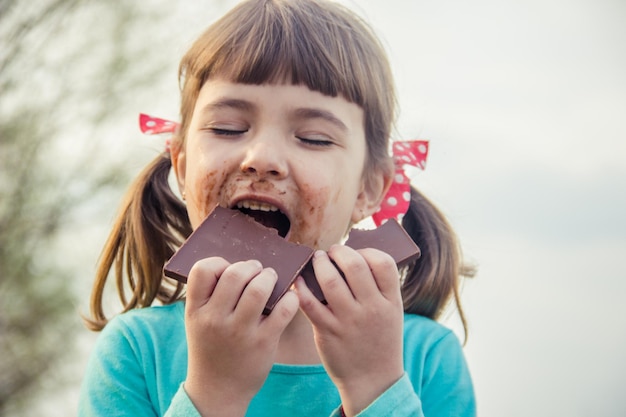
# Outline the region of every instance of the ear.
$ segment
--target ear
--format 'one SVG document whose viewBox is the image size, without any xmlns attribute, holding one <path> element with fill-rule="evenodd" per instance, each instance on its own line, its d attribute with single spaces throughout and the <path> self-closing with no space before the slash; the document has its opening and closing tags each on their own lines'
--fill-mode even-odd
<svg viewBox="0 0 626 417">
<path fill-rule="evenodd" d="M 172 143 L 170 151 L 170 155 L 172 162 L 172 167 L 174 171 L 177 181 L 180 193 L 184 196 L 185 185 L 186 163 L 186 156 L 185 152 L 184 147 L 178 140 Z"/>
<path fill-rule="evenodd" d="M 393 176 L 393 169 L 377 169 L 365 174 L 362 183 L 362 188 L 358 196 L 351 218 L 353 224 L 358 222 L 374 214 L 378 209 L 384 197 L 392 184 Z"/>
</svg>

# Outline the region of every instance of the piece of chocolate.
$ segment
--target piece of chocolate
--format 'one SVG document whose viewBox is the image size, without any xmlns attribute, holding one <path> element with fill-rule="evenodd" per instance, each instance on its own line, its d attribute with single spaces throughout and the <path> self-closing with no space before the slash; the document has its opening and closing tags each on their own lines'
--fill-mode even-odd
<svg viewBox="0 0 626 417">
<path fill-rule="evenodd" d="M 345 245 L 354 249 L 373 248 L 378 249 L 387 253 L 394 259 L 400 269 L 419 258 L 421 253 L 419 248 L 399 223 L 394 219 L 390 219 L 377 228 L 368 230 L 364 229 L 352 229 L 349 234 Z M 315 276 L 311 262 L 309 262 L 301 273 L 308 287 L 320 301 L 325 302 L 325 298 Z"/>
<path fill-rule="evenodd" d="M 279 236 L 276 230 L 259 224 L 250 217 L 236 210 L 227 209 L 218 206 L 213 211 L 189 237 L 164 266 L 164 274 L 185 283 L 193 265 L 201 259 L 214 256 L 222 257 L 231 263 L 253 259 L 259 260 L 266 267 L 271 267 L 277 272 L 278 280 L 264 310 L 263 314 L 269 314 L 277 302 L 289 289 L 298 275 L 302 275 L 311 291 L 320 301 L 325 302 L 325 298 L 317 281 L 310 261 L 314 251 L 309 247 L 292 243 Z M 403 228 L 394 218 L 375 229 L 367 230 L 352 229 L 345 244 L 355 249 L 374 248 L 387 252 L 397 262 L 399 269 L 420 257 L 420 250 Z"/>
<path fill-rule="evenodd" d="M 198 260 L 209 257 L 218 256 L 222 257 L 231 263 L 253 259 L 259 260 L 264 267 L 272 267 L 278 275 L 278 280 L 263 313 L 269 314 L 277 302 L 287 291 L 312 257 L 313 250 L 305 246 L 291 243 L 279 236 L 275 229 L 265 227 L 239 211 L 223 208 L 218 206 L 212 212 L 190 236 L 164 266 L 164 274 L 185 283 L 192 267 Z"/>
</svg>

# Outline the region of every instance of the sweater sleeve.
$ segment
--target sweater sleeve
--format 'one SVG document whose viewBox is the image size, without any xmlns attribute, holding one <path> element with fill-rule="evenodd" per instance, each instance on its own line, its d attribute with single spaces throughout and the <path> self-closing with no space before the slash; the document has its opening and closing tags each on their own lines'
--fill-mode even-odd
<svg viewBox="0 0 626 417">
<path fill-rule="evenodd" d="M 447 332 L 426 350 L 421 363 L 414 369 L 409 368 L 400 380 L 393 385 L 357 416 L 359 417 L 476 417 L 476 409 L 473 386 L 461 346 L 453 332 Z M 330 417 L 339 417 L 338 409 Z"/>
<path fill-rule="evenodd" d="M 145 348 L 127 324 L 119 316 L 109 322 L 98 338 L 87 365 L 80 392 L 78 410 L 78 417 L 128 417 L 132 416 L 155 417 L 161 415 L 152 378 L 146 378 L 146 372 L 152 365 L 145 362 Z M 167 417 L 199 417 L 198 413 L 184 391 L 181 384 L 166 413 Z"/>
<path fill-rule="evenodd" d="M 177 392 L 172 400 L 170 407 L 166 413 L 165 412 L 165 417 L 201 417 L 199 413 L 193 404 L 191 400 L 184 389 L 183 384 L 181 384 Z"/>
<path fill-rule="evenodd" d="M 462 348 L 455 334 L 449 331 L 434 344 L 429 349 L 424 362 L 424 373 L 422 377 L 420 395 L 423 406 L 423 412 L 426 417 L 476 417 L 475 395 L 472 381 Z M 413 380 L 413 384 L 418 383 Z"/>
<path fill-rule="evenodd" d="M 410 380 L 406 372 L 400 379 L 364 410 L 358 414 L 358 417 L 399 417 L 403 416 L 420 417 L 424 416 L 420 400 L 414 391 Z"/>
<path fill-rule="evenodd" d="M 147 386 L 138 354 L 134 348 L 127 328 L 119 318 L 114 318 L 104 329 L 98 338 L 87 365 L 80 392 L 78 412 L 79 417 L 90 417 L 107 416 L 111 417 L 134 416 L 158 416 L 149 398 Z"/>
</svg>

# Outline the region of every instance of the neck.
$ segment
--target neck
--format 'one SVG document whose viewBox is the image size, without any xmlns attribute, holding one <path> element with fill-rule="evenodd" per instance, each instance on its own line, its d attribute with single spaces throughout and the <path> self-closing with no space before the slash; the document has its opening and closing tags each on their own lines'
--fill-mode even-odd
<svg viewBox="0 0 626 417">
<path fill-rule="evenodd" d="M 315 345 L 312 326 L 303 313 L 299 310 L 296 315 L 287 327 L 281 336 L 276 358 L 276 362 L 286 364 L 298 364 L 302 365 L 309 364 L 319 364 L 321 361 Z"/>
</svg>

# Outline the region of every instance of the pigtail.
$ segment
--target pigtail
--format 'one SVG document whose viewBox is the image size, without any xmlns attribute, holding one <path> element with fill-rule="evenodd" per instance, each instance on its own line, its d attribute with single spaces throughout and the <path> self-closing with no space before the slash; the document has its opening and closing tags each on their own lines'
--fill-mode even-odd
<svg viewBox="0 0 626 417">
<path fill-rule="evenodd" d="M 87 327 L 99 332 L 108 322 L 103 306 L 105 284 L 113 271 L 118 295 L 124 312 L 134 308 L 150 306 L 155 299 L 163 303 L 171 303 L 180 298 L 184 284 L 162 276 L 162 267 L 192 230 L 185 206 L 172 191 L 168 181 L 170 170 L 172 165 L 169 153 L 162 153 L 145 168 L 131 186 L 125 197 L 118 216 L 101 255 L 91 296 L 90 307 L 91 318 L 84 318 Z"/>
<path fill-rule="evenodd" d="M 407 270 L 402 287 L 402 294 L 405 312 L 420 315 L 434 319 L 438 319 L 452 297 L 457 308 L 466 336 L 467 334 L 467 322 L 460 303 L 459 288 L 460 278 L 464 276 L 469 277 L 473 275 L 474 271 L 463 264 L 460 248 L 455 233 L 443 214 L 422 194 L 411 186 L 411 198 L 409 208 L 402 221 L 402 225 L 420 248 L 422 253 L 420 259 Z"/>
</svg>

